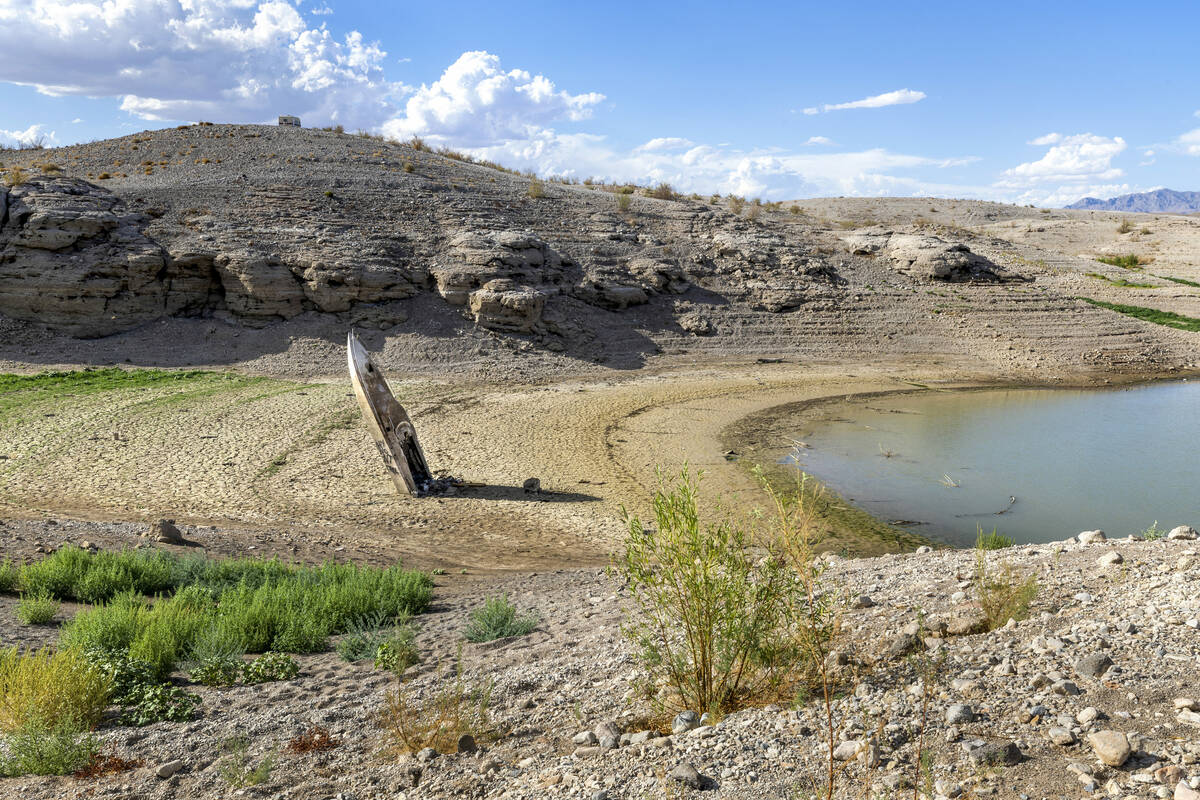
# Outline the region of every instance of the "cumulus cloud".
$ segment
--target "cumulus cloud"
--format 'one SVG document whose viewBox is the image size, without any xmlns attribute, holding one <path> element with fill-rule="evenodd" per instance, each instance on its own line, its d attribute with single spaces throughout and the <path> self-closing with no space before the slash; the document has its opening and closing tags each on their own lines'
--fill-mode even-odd
<svg viewBox="0 0 1200 800">
<path fill-rule="evenodd" d="M 387 82 L 380 65 L 386 54 L 356 31 L 336 40 L 325 27 L 309 28 L 295 7 L 280 0 L 110 0 L 86 2 L 79 0 L 0 0 L 0 52 L 21 53 L 20 58 L 0 59 L 0 80 L 32 86 L 44 94 L 121 98 L 121 108 L 145 119 L 190 120 L 215 117 L 223 121 L 260 122 L 280 113 L 302 114 L 318 123 L 344 118 L 364 126 L 374 126 L 394 113 L 393 98 L 404 95 L 404 86 Z"/>
<path fill-rule="evenodd" d="M 877 108 L 896 105 L 909 104 L 918 102 L 927 96 L 924 92 L 907 89 L 898 90 L 864 98 L 859 100 L 835 104 L 825 104 L 821 106 L 808 107 L 803 110 L 805 114 L 810 115 L 837 110 L 868 108 Z"/>
<path fill-rule="evenodd" d="M 664 137 L 652 139 L 635 149 L 647 152 L 651 151 L 674 150 L 693 147 L 694 143 L 686 138 L 676 137 Z"/>
<path fill-rule="evenodd" d="M 1028 144 L 1034 146 L 1047 146 L 1055 144 L 1063 140 L 1063 136 L 1058 133 L 1050 133 L 1029 141 Z"/>
<path fill-rule="evenodd" d="M 34 124 L 23 130 L 10 130 L 0 129 L 0 146 L 9 147 L 20 147 L 38 144 L 53 145 L 58 141 L 55 132 L 47 129 L 45 125 L 39 124 Z"/>
<path fill-rule="evenodd" d="M 535 142 L 543 139 L 551 124 L 560 120 L 577 121 L 588 118 L 597 104 L 604 100 L 604 95 L 593 92 L 574 94 L 559 89 L 548 78 L 519 69 L 504 71 L 497 56 L 483 51 L 463 53 L 432 85 L 424 85 L 409 97 L 401 114 L 385 122 L 382 127 L 385 134 L 398 138 L 418 135 L 436 142 L 451 142 L 462 148 L 493 146 L 499 142 Z"/>
<path fill-rule="evenodd" d="M 1032 162 L 1023 163 L 1004 172 L 1005 179 L 1000 185 L 1020 188 L 1035 183 L 1062 182 L 1081 182 L 1113 179 L 1123 175 L 1123 171 L 1112 166 L 1112 160 L 1126 148 L 1126 141 L 1120 137 L 1111 138 L 1087 133 L 1067 136 L 1053 134 L 1033 140 L 1032 144 L 1052 145 L 1042 158 Z"/>
<path fill-rule="evenodd" d="M 823 136 L 813 136 L 804 142 L 805 145 L 830 145 L 834 144 L 833 140 Z"/>
<path fill-rule="evenodd" d="M 1183 151 L 1189 155 L 1200 156 L 1200 127 L 1181 135 L 1175 142 L 1178 146 L 1182 147 Z"/>
</svg>

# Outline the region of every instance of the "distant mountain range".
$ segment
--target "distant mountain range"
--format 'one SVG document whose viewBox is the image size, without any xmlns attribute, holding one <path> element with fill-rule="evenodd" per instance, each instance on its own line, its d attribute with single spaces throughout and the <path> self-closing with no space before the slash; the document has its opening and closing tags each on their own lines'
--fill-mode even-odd
<svg viewBox="0 0 1200 800">
<path fill-rule="evenodd" d="M 1123 195 L 1106 200 L 1088 197 L 1064 207 L 1068 209 L 1078 209 L 1135 212 L 1187 214 L 1200 212 L 1200 192 L 1183 192 L 1166 189 L 1160 189 L 1155 191 Z"/>
</svg>

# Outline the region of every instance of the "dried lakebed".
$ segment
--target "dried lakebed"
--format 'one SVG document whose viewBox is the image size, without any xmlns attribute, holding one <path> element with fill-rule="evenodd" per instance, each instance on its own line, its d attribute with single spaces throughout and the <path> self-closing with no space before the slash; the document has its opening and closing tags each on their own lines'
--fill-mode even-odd
<svg viewBox="0 0 1200 800">
<path fill-rule="evenodd" d="M 803 443 L 788 460 L 825 482 L 851 502 L 878 517 L 955 546 L 972 546 L 979 526 L 989 532 L 993 527 L 1020 542 L 1044 542 L 1060 538 L 1063 531 L 1103 527 L 1122 534 L 1144 531 L 1158 521 L 1164 530 L 1200 517 L 1200 503 L 1195 492 L 1195 451 L 1200 442 L 1200 383 L 1173 382 L 1112 389 L 925 391 L 828 404 L 811 410 L 793 435 Z"/>
</svg>

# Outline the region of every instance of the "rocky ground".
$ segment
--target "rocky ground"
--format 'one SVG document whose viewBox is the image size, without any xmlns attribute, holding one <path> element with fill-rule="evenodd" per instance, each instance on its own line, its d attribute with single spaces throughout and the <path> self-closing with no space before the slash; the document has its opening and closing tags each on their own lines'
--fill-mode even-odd
<svg viewBox="0 0 1200 800">
<path fill-rule="evenodd" d="M 619 630 L 624 593 L 602 570 L 565 570 L 536 573 L 440 576 L 433 610 L 417 619 L 422 664 L 406 673 L 409 696 L 425 699 L 444 689 L 460 652 L 466 686 L 492 686 L 490 723 L 461 754 L 396 754 L 377 720 L 395 680 L 366 663 L 344 664 L 334 653 L 300 657 L 301 675 L 292 681 L 222 690 L 195 687 L 204 700 L 200 717 L 192 723 L 101 729 L 100 736 L 114 754 L 144 762 L 140 768 L 101 779 L 23 778 L 0 782 L 3 796 L 35 798 L 188 798 L 241 796 L 291 798 L 609 797 L 714 797 L 765 798 L 805 796 L 811 779 L 820 779 L 827 750 L 821 705 L 783 702 L 712 719 L 657 717 L 638 689 L 641 672 Z M 933 797 L 1193 798 L 1189 787 L 1200 785 L 1200 706 L 1195 689 L 1200 678 L 1200 609 L 1195 584 L 1200 544 L 1185 527 L 1168 539 L 1106 538 L 1091 531 L 1064 542 L 995 551 L 990 557 L 1038 578 L 1040 589 L 1030 618 L 992 633 L 970 633 L 977 617 L 973 552 L 946 550 L 850 560 L 830 556 L 824 584 L 844 598 L 833 736 L 840 797 L 908 797 L 918 745 L 931 752 Z M 6 554 L 89 541 L 104 548 L 143 543 L 136 525 L 6 523 L 0 530 Z M 542 619 L 534 634 L 481 645 L 463 643 L 460 630 L 483 592 L 504 594 Z M 222 777 L 222 742 L 237 734 L 249 735 L 251 764 L 275 752 L 278 763 L 264 784 L 234 792 Z M 294 553 L 289 536 L 183 529 L 186 538 L 217 553 Z M 314 724 L 326 728 L 339 745 L 323 754 L 289 754 L 287 744 Z M 5 626 L 5 640 L 28 644 L 54 640 L 55 628 Z M 939 665 L 927 688 L 922 683 L 922 653 Z M 336 557 L 375 560 L 343 544 Z M 0 617 L 11 619 L 13 599 L 0 597 Z"/>
</svg>

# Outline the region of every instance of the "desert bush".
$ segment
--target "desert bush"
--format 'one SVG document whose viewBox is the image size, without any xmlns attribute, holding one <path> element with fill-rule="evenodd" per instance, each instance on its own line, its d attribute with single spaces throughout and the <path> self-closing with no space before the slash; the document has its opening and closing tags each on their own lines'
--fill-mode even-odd
<svg viewBox="0 0 1200 800">
<path fill-rule="evenodd" d="M 728 207 L 731 212 L 736 215 L 741 215 L 742 212 L 745 206 L 745 202 L 744 198 L 731 195 L 728 199 Z"/>
<path fill-rule="evenodd" d="M 747 219 L 754 220 L 758 219 L 763 208 L 759 202 L 753 202 L 748 208 L 745 215 Z"/>
<path fill-rule="evenodd" d="M 1020 578 L 1008 561 L 1002 561 L 998 567 L 989 565 L 988 552 L 984 547 L 976 547 L 976 588 L 987 631 L 994 630 L 1006 624 L 1009 619 L 1022 620 L 1028 616 L 1030 603 L 1035 599 L 1039 589 L 1036 575 Z"/>
<path fill-rule="evenodd" d="M 163 683 L 153 683 L 142 687 L 129 696 L 130 701 L 122 710 L 121 720 L 123 724 L 139 727 L 162 721 L 183 722 L 192 720 L 201 701 L 197 695 L 188 692 L 179 687 Z"/>
<path fill-rule="evenodd" d="M 632 195 L 624 193 L 615 194 L 617 208 L 622 213 L 627 212 L 630 210 L 632 203 Z"/>
<path fill-rule="evenodd" d="M 997 532 L 996 527 L 989 533 L 985 533 L 981 526 L 977 525 L 977 531 L 976 548 L 989 551 L 1007 548 L 1015 545 L 1015 540 L 1012 538 Z"/>
<path fill-rule="evenodd" d="M 1128 218 L 1123 218 L 1116 230 L 1117 233 L 1122 234 L 1130 233 L 1134 228 L 1132 223 Z"/>
<path fill-rule="evenodd" d="M 248 685 L 269 682 L 288 680 L 296 677 L 299 673 L 299 667 L 296 661 L 287 654 L 269 651 L 242 666 L 242 681 Z"/>
<path fill-rule="evenodd" d="M 393 621 L 390 627 L 385 627 L 385 617 L 375 614 L 352 625 L 347 636 L 337 645 L 336 650 L 343 660 L 350 662 L 373 658 L 374 668 L 400 672 L 419 661 L 415 640 L 415 633 L 408 623 L 407 617 L 402 617 Z"/>
<path fill-rule="evenodd" d="M 431 696 L 424 698 L 418 697 L 410 687 L 400 683 L 386 695 L 384 708 L 380 716 L 380 723 L 393 748 L 400 752 L 415 753 L 428 746 L 440 752 L 451 752 L 456 748 L 458 739 L 466 733 L 478 739 L 493 732 L 490 714 L 491 683 L 469 685 L 464 681 L 460 661 L 452 680 L 443 674 L 441 684 Z"/>
<path fill-rule="evenodd" d="M 375 653 L 373 663 L 374 668 L 378 670 L 386 670 L 399 674 L 420 661 L 419 654 L 415 645 L 415 638 L 411 629 L 405 628 L 398 634 L 386 640 L 379 645 Z"/>
<path fill-rule="evenodd" d="M 6 560 L 0 563 L 0 593 L 11 593 L 15 591 L 19 585 L 20 571 L 18 567 L 10 561 Z"/>
<path fill-rule="evenodd" d="M 14 647 L 0 651 L 0 732 L 13 733 L 35 727 L 45 730 L 65 730 L 69 727 L 76 732 L 88 729 L 96 724 L 109 701 L 111 690 L 111 679 L 94 666 L 78 651 L 47 648 L 22 652 Z"/>
<path fill-rule="evenodd" d="M 528 197 L 535 199 L 545 197 L 545 184 L 540 180 L 536 178 L 531 178 L 528 185 L 526 193 Z"/>
<path fill-rule="evenodd" d="M 408 140 L 407 145 L 414 150 L 418 151 L 430 151 L 429 147 L 421 137 L 415 135 Z"/>
<path fill-rule="evenodd" d="M 1149 260 L 1143 260 L 1143 258 L 1133 254 L 1124 254 L 1126 255 L 1105 256 L 1097 257 L 1097 261 L 1108 265 L 1121 267 L 1127 269 L 1137 269 L 1144 263 L 1149 263 Z"/>
<path fill-rule="evenodd" d="M 72 545 L 67 545 L 41 561 L 24 566 L 21 570 L 21 582 L 26 592 L 47 594 L 62 600 L 76 600 L 89 603 L 103 602 L 121 593 L 133 591 L 149 594 L 167 591 L 176 585 L 172 577 L 174 559 L 164 552 L 152 550 L 126 550 L 93 554 Z"/>
<path fill-rule="evenodd" d="M 661 182 L 648 191 L 648 195 L 653 198 L 665 200 L 675 200 L 679 197 L 671 185 L 665 182 Z"/>
<path fill-rule="evenodd" d="M 95 758 L 100 749 L 100 744 L 94 736 L 71 723 L 66 722 L 50 727 L 40 724 L 27 725 L 3 737 L 4 752 L 0 752 L 0 777 L 11 777 L 23 775 L 69 775 L 86 768 Z"/>
<path fill-rule="evenodd" d="M 802 540 L 808 533 L 788 528 L 801 521 L 804 505 L 776 494 L 778 509 L 788 515 L 777 520 L 773 530 L 761 536 L 726 516 L 708 524 L 701 521 L 698 508 L 699 478 L 686 467 L 673 483 L 660 473 L 660 487 L 652 499 L 655 527 L 647 528 L 638 517 L 621 512 L 629 531 L 613 568 L 627 583 L 634 609 L 622 630 L 635 644 L 652 681 L 665 680 L 674 696 L 660 700 L 664 705 L 702 711 L 724 711 L 744 705 L 753 698 L 771 693 L 789 680 L 803 655 L 800 611 L 805 607 L 804 584 L 780 535 L 790 534 L 795 557 L 812 565 L 811 546 Z M 813 583 L 813 601 L 823 596 Z"/>
<path fill-rule="evenodd" d="M 268 754 L 256 764 L 252 763 L 248 755 L 249 741 L 246 737 L 234 737 L 223 742 L 222 747 L 225 754 L 218 772 L 229 786 L 236 789 L 259 785 L 269 780 L 276 758 L 274 753 Z"/>
<path fill-rule="evenodd" d="M 105 652 L 127 652 L 145 625 L 150 612 L 148 604 L 141 598 L 131 593 L 126 593 L 115 597 L 111 602 L 80 611 L 64 625 L 60 641 L 64 647 Z"/>
<path fill-rule="evenodd" d="M 533 631 L 540 622 L 536 614 L 521 615 L 506 595 L 486 598 L 483 606 L 472 611 L 464 635 L 467 640 L 473 642 L 485 642 L 512 636 L 524 636 Z"/>
<path fill-rule="evenodd" d="M 28 179 L 28 177 L 22 168 L 18 166 L 14 166 L 7 170 L 4 177 L 4 182 L 7 187 L 12 188 L 24 184 Z"/>
<path fill-rule="evenodd" d="M 58 611 L 60 604 L 56 600 L 44 595 L 24 595 L 18 603 L 15 614 L 23 625 L 35 625 L 46 624 L 53 620 Z"/>
<path fill-rule="evenodd" d="M 220 625 L 213 623 L 207 628 L 198 633 L 192 641 L 188 664 L 189 675 L 192 680 L 203 685 L 212 686 L 230 686 L 236 683 L 242 669 L 244 651 L 237 640 L 229 635 Z"/>
<path fill-rule="evenodd" d="M 1147 541 L 1152 541 L 1164 538 L 1167 534 L 1167 531 L 1159 528 L 1156 519 L 1150 527 L 1141 531 L 1140 536 Z"/>
</svg>

